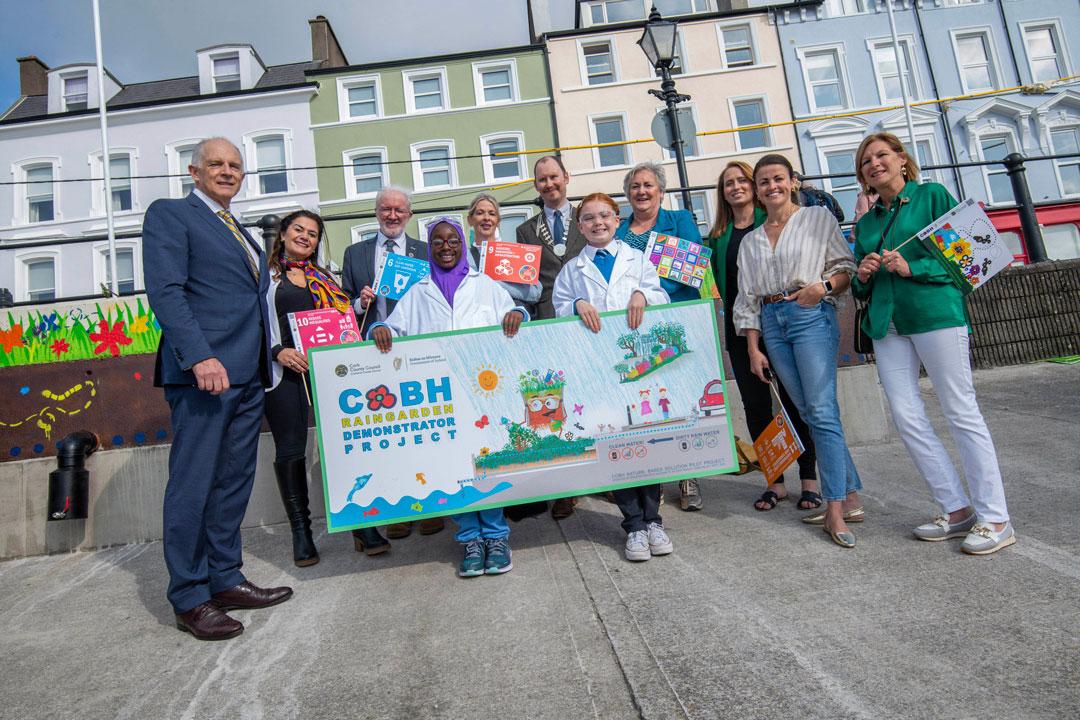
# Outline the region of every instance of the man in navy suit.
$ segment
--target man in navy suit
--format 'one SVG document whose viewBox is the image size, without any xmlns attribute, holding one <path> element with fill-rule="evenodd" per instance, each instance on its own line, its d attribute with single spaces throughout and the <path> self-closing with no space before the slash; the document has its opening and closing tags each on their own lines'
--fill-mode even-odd
<svg viewBox="0 0 1080 720">
<path fill-rule="evenodd" d="M 176 614 L 177 627 L 205 641 L 239 636 L 244 626 L 226 614 L 227 610 L 265 607 L 287 600 L 293 592 L 289 587 L 262 589 L 248 582 L 243 575 L 240 529 L 254 479 L 265 386 L 269 385 L 270 341 L 266 297 L 270 279 L 265 254 L 229 211 L 230 200 L 239 192 L 244 176 L 242 157 L 234 144 L 222 138 L 211 138 L 196 145 L 189 170 L 196 188 L 184 200 L 157 199 L 147 210 L 143 228 L 144 275 L 148 299 L 162 330 L 155 371 L 155 385 L 162 386 L 171 409 L 173 434 L 164 504 L 164 555 L 170 578 L 167 596 Z"/>
</svg>

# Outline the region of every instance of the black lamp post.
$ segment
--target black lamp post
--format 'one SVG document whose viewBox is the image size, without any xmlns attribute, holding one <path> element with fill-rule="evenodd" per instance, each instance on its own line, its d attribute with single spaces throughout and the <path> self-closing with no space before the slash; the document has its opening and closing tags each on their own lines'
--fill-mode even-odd
<svg viewBox="0 0 1080 720">
<path fill-rule="evenodd" d="M 651 65 L 662 74 L 661 90 L 651 89 L 647 91 L 666 104 L 668 120 L 670 125 L 684 208 L 693 212 L 688 188 L 689 183 L 685 159 L 685 150 L 678 123 L 677 104 L 690 100 L 690 96 L 677 93 L 670 69 L 676 55 L 676 38 L 677 22 L 663 20 L 658 10 L 653 5 L 642 36 L 637 43 L 646 55 Z"/>
</svg>

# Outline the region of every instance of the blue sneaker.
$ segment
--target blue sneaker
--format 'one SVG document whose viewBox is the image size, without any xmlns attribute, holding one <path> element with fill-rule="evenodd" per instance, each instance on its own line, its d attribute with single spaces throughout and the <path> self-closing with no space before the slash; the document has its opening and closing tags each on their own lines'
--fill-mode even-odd
<svg viewBox="0 0 1080 720">
<path fill-rule="evenodd" d="M 485 549 L 483 541 L 477 538 L 463 544 L 464 556 L 459 568 L 458 573 L 459 577 L 475 577 L 485 574 Z"/>
<path fill-rule="evenodd" d="M 507 538 L 488 539 L 484 541 L 486 551 L 485 572 L 491 575 L 506 573 L 513 568 L 512 561 L 512 555 Z"/>
</svg>

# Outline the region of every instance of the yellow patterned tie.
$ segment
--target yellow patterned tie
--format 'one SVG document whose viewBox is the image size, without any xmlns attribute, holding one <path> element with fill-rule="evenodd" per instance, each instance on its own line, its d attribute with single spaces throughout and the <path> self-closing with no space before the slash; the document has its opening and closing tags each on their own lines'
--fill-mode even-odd
<svg viewBox="0 0 1080 720">
<path fill-rule="evenodd" d="M 259 269 L 256 261 L 253 257 L 250 248 L 249 243 L 241 232 L 233 216 L 228 211 L 222 210 L 216 213 L 226 224 L 236 239 L 241 245 L 248 262 L 250 271 L 258 283 L 259 278 Z"/>
</svg>

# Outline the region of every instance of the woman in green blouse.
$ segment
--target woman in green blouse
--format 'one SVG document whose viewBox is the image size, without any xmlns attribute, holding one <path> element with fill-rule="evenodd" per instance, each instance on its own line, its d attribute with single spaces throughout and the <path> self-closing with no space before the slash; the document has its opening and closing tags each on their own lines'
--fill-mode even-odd
<svg viewBox="0 0 1080 720">
<path fill-rule="evenodd" d="M 1009 518 L 996 451 L 976 401 L 969 358 L 969 328 L 962 294 L 938 259 L 918 241 L 905 242 L 958 203 L 940 183 L 918 183 L 918 167 L 897 137 L 888 132 L 865 137 L 855 155 L 857 180 L 880 196 L 856 225 L 855 257 L 860 266 L 852 285 L 853 295 L 870 303 L 862 327 L 873 339 L 879 377 L 888 397 L 893 420 L 919 472 L 926 480 L 941 512 L 930 522 L 913 529 L 917 539 L 935 541 L 964 537 L 961 549 L 970 554 L 990 554 L 1016 542 Z M 926 369 L 958 450 L 970 492 L 970 500 L 952 462 L 928 420 L 919 390 L 920 365 Z"/>
</svg>

